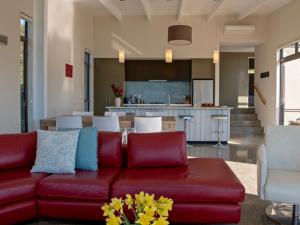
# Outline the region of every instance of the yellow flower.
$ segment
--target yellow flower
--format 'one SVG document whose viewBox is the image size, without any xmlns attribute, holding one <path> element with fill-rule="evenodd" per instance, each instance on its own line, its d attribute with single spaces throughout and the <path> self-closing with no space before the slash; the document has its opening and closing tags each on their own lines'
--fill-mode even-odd
<svg viewBox="0 0 300 225">
<path fill-rule="evenodd" d="M 110 206 L 118 212 L 123 213 L 123 203 L 121 197 L 120 199 L 116 198 L 112 198 L 111 201 Z"/>
<path fill-rule="evenodd" d="M 145 206 L 144 211 L 146 215 L 152 218 L 154 217 L 156 209 L 156 207 L 153 207 Z"/>
<path fill-rule="evenodd" d="M 143 202 L 144 206 L 153 207 L 155 206 L 154 194 L 150 195 L 147 193 L 146 192 L 144 199 L 143 199 L 144 201 Z"/>
<path fill-rule="evenodd" d="M 162 217 L 158 218 L 158 219 L 154 221 L 152 225 L 169 225 L 169 223 L 165 217 Z"/>
<path fill-rule="evenodd" d="M 168 217 L 169 213 L 167 212 L 172 210 L 173 201 L 171 199 L 165 198 L 162 196 L 161 196 L 157 203 L 157 210 L 156 210 L 159 216 L 162 217 Z"/>
<path fill-rule="evenodd" d="M 153 217 L 151 217 L 144 213 L 139 213 L 138 215 L 139 219 L 135 222 L 138 224 L 143 225 L 150 225 L 150 224 L 153 219 Z"/>
<path fill-rule="evenodd" d="M 120 225 L 122 222 L 121 218 L 116 216 L 112 214 L 112 215 L 109 216 L 106 220 L 106 225 Z"/>
<path fill-rule="evenodd" d="M 135 198 L 136 204 L 141 204 L 143 202 L 145 195 L 143 191 L 142 190 L 139 194 L 135 194 Z"/>
<path fill-rule="evenodd" d="M 109 216 L 113 214 L 114 214 L 114 209 L 112 207 L 105 203 L 101 208 L 102 209 L 104 213 L 103 214 L 104 217 Z"/>
<path fill-rule="evenodd" d="M 130 194 L 126 194 L 126 198 L 125 202 L 128 207 L 128 209 L 131 209 L 133 204 L 134 203 L 131 195 Z"/>
</svg>

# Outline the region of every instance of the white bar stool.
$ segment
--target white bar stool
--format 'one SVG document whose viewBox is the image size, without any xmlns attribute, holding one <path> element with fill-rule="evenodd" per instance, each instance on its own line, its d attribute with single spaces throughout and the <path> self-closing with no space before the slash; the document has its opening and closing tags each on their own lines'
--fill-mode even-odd
<svg viewBox="0 0 300 225">
<path fill-rule="evenodd" d="M 217 133 L 218 137 L 218 141 L 216 145 L 214 145 L 214 147 L 218 147 L 219 148 L 223 147 L 222 143 L 221 142 L 222 135 L 224 132 L 225 131 L 221 130 L 221 123 L 225 121 L 226 120 L 228 120 L 228 116 L 226 115 L 212 115 L 212 119 L 217 120 L 218 128 L 216 132 L 214 133 Z"/>
</svg>

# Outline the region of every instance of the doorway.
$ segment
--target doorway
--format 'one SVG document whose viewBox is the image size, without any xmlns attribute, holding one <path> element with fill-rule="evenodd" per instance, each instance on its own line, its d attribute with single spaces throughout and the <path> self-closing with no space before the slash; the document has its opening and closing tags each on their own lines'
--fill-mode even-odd
<svg viewBox="0 0 300 225">
<path fill-rule="evenodd" d="M 300 41 L 287 47 L 280 49 L 280 104 L 279 125 L 286 125 L 290 123 L 290 121 L 294 121 L 298 120 L 300 123 L 300 101 L 299 97 L 300 83 Z"/>
<path fill-rule="evenodd" d="M 91 73 L 91 54 L 87 52 L 85 52 L 84 55 L 84 111 L 88 112 L 91 110 L 90 97 L 90 93 Z"/>
<path fill-rule="evenodd" d="M 29 28 L 28 30 L 29 25 L 29 21 L 26 20 L 22 18 L 20 20 L 20 106 L 21 128 L 21 133 L 28 132 L 28 48 Z"/>
</svg>

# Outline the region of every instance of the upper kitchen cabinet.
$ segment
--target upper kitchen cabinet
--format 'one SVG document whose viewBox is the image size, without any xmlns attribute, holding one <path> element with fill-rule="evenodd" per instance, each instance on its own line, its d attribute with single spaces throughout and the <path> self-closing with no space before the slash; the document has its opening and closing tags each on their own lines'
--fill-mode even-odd
<svg viewBox="0 0 300 225">
<path fill-rule="evenodd" d="M 125 81 L 143 81 L 156 80 L 179 81 L 191 81 L 191 60 L 175 60 L 171 63 L 167 63 L 163 60 L 126 60 L 125 65 Z"/>
</svg>

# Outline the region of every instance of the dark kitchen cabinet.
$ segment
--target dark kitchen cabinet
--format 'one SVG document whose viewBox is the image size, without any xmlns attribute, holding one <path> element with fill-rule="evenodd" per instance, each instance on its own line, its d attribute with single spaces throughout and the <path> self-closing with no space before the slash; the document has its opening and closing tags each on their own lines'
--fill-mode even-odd
<svg viewBox="0 0 300 225">
<path fill-rule="evenodd" d="M 171 63 L 167 63 L 163 60 L 126 60 L 125 65 L 125 81 L 142 81 L 157 80 L 180 81 L 191 81 L 191 60 L 175 60 Z"/>
</svg>

